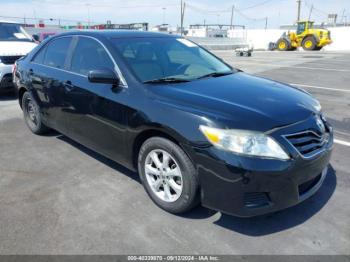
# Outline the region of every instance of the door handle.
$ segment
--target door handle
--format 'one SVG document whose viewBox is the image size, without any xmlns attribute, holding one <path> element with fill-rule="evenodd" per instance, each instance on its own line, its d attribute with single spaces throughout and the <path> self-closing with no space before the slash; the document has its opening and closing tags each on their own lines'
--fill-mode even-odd
<svg viewBox="0 0 350 262">
<path fill-rule="evenodd" d="M 69 92 L 73 90 L 75 88 L 73 84 L 72 85 L 71 81 L 66 81 L 64 84 L 64 86 L 65 90 Z"/>
</svg>

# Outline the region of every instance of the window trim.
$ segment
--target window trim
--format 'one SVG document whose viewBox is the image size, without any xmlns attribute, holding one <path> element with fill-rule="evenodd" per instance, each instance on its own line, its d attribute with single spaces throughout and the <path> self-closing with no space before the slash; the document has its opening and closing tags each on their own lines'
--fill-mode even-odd
<svg viewBox="0 0 350 262">
<path fill-rule="evenodd" d="M 113 57 L 109 51 L 103 43 L 98 39 L 94 37 L 85 35 L 77 34 L 73 34 L 75 35 L 67 35 L 50 38 L 50 40 L 41 47 L 33 56 L 30 61 L 31 63 L 40 65 L 46 67 L 62 71 L 80 76 L 87 78 L 87 76 L 74 72 L 73 72 L 69 70 L 71 68 L 67 68 L 68 64 L 66 63 L 71 62 L 72 56 L 76 46 L 79 37 L 83 37 L 92 39 L 99 43 L 105 50 L 110 58 L 112 62 L 114 65 L 114 69 L 118 76 L 120 80 L 120 85 L 123 87 L 128 88 L 128 85 L 118 65 Z M 70 45 L 71 45 L 69 49 L 70 49 L 67 55 L 64 68 L 59 68 L 50 66 L 43 64 L 37 63 L 33 61 L 36 56 L 42 49 L 47 47 L 51 42 L 57 39 L 64 38 L 68 37 L 72 38 Z M 45 51 L 45 55 L 44 60 L 45 60 L 47 48 Z"/>
<path fill-rule="evenodd" d="M 70 57 L 69 62 L 70 62 L 68 70 L 69 70 L 69 72 L 74 73 L 81 75 L 83 75 L 72 71 L 70 71 L 70 70 L 72 58 L 76 47 L 80 38 L 87 38 L 91 39 L 95 41 L 102 46 L 111 60 L 114 66 L 114 70 L 117 74 L 120 80 L 121 86 L 126 87 L 127 89 L 128 85 L 118 65 L 115 61 L 113 57 L 109 51 L 103 43 L 98 39 L 94 37 L 85 35 L 77 35 L 79 34 L 75 35 L 76 37 L 76 41 L 71 53 L 70 52 Z"/>
</svg>

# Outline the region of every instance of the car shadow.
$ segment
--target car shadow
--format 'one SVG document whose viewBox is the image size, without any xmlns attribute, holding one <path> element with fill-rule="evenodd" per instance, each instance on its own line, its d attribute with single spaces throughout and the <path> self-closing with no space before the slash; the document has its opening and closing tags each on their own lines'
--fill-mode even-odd
<svg viewBox="0 0 350 262">
<path fill-rule="evenodd" d="M 332 196 L 336 188 L 337 183 L 336 172 L 330 164 L 326 178 L 323 184 L 316 194 L 303 202 L 290 208 L 269 214 L 250 218 L 242 218 L 229 215 L 223 214 L 217 220 L 213 222 L 216 225 L 241 234 L 252 236 L 260 236 L 272 234 L 281 231 L 289 229 L 302 224 L 320 211 L 327 203 Z M 50 136 L 56 136 L 56 138 L 67 143 L 93 158 L 113 169 L 127 176 L 141 184 L 141 182 L 137 173 L 115 162 L 59 133 L 53 131 Z M 217 214 L 219 212 L 199 206 L 191 211 L 177 216 L 187 219 L 207 219 Z"/>
<path fill-rule="evenodd" d="M 56 132 L 57 131 L 51 131 L 53 137 L 57 133 L 56 138 L 67 143 L 76 148 L 82 152 L 102 163 L 115 170 L 116 171 L 121 173 L 141 184 L 141 182 L 138 174 L 135 172 L 127 168 L 108 158 L 107 158 L 100 154 L 88 148 L 69 138 L 63 135 Z"/>
</svg>

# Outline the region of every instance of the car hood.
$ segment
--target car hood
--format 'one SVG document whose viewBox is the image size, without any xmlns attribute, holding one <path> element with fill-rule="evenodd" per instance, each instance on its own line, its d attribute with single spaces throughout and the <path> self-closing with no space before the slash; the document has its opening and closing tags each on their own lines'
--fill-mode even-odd
<svg viewBox="0 0 350 262">
<path fill-rule="evenodd" d="M 0 56 L 18 56 L 25 55 L 31 51 L 31 50 L 37 46 L 38 45 L 32 42 L 18 41 L 0 41 Z"/>
<path fill-rule="evenodd" d="M 185 83 L 171 84 L 159 86 L 155 85 L 151 87 L 151 92 L 157 96 L 157 100 L 161 102 L 175 107 L 179 107 L 183 110 L 191 111 L 210 122 L 213 121 L 222 125 L 227 128 L 235 128 L 264 131 L 298 122 L 304 120 L 321 109 L 318 101 L 304 91 L 288 85 L 262 78 L 253 76 L 243 73 L 235 73 L 231 75 L 214 78 L 203 79 Z"/>
</svg>

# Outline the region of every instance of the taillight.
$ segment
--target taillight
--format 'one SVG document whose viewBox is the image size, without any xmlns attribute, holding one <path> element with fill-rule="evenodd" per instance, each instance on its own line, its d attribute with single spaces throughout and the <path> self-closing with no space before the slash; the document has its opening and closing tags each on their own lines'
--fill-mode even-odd
<svg viewBox="0 0 350 262">
<path fill-rule="evenodd" d="M 12 67 L 12 74 L 15 75 L 16 67 L 17 67 L 16 62 L 15 62 Z"/>
</svg>

